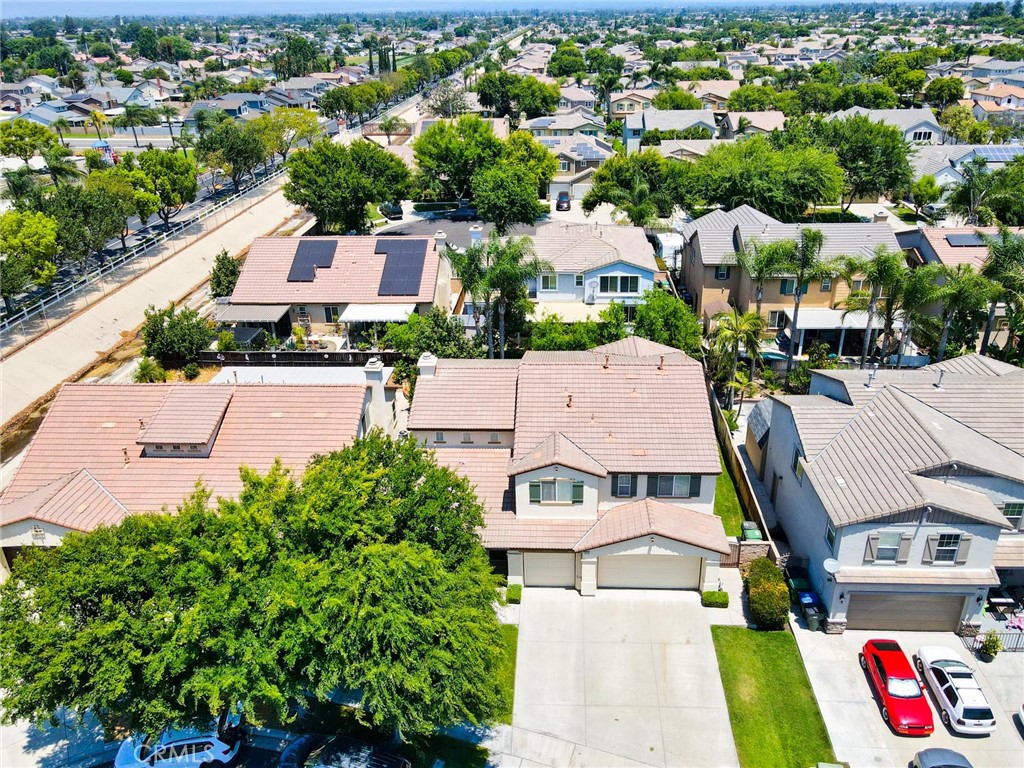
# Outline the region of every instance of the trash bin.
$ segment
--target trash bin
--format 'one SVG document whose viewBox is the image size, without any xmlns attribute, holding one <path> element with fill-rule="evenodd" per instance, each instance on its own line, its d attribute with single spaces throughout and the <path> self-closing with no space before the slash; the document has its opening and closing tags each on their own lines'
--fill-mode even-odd
<svg viewBox="0 0 1024 768">
<path fill-rule="evenodd" d="M 808 629 L 815 632 L 820 630 L 824 617 L 824 615 L 822 611 L 816 607 L 808 607 L 805 611 L 805 617 Z"/>
</svg>

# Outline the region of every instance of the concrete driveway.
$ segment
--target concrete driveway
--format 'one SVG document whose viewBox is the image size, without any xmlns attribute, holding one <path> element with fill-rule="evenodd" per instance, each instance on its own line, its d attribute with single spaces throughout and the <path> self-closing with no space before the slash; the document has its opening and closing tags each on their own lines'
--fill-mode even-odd
<svg viewBox="0 0 1024 768">
<path fill-rule="evenodd" d="M 794 632 L 838 760 L 849 762 L 851 768 L 905 768 L 918 750 L 942 746 L 964 754 L 976 768 L 1020 768 L 1024 763 L 1024 732 L 1014 714 L 1024 700 L 1024 653 L 1002 653 L 990 665 L 981 662 L 965 649 L 960 638 L 951 633 L 867 631 L 851 631 L 835 636 L 809 631 L 794 624 Z M 927 738 L 909 738 L 896 735 L 885 724 L 858 659 L 859 651 L 868 639 L 881 637 L 897 640 L 910 660 L 920 646 L 937 645 L 952 648 L 973 668 L 996 715 L 998 729 L 987 737 L 958 736 L 941 723 L 935 699 L 928 693 L 935 721 L 935 732 Z"/>
<path fill-rule="evenodd" d="M 527 588 L 521 608 L 513 726 L 503 751 L 523 760 L 517 765 L 578 766 L 689 766 L 738 766 L 738 761 L 706 613 L 696 592 L 601 590 L 596 597 L 581 597 L 573 590 Z"/>
</svg>

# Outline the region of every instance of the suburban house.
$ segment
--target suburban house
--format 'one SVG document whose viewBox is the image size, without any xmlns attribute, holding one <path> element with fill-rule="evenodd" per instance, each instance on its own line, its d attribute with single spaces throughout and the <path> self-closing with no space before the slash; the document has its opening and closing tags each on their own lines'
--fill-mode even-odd
<svg viewBox="0 0 1024 768">
<path fill-rule="evenodd" d="M 1018 61 L 1008 61 L 991 58 L 986 60 L 977 62 L 973 64 L 971 72 L 973 76 L 980 77 L 999 78 L 1008 76 L 1024 74 L 1024 62 Z"/>
<path fill-rule="evenodd" d="M 560 88 L 560 97 L 558 103 L 558 110 L 571 110 L 577 108 L 583 108 L 592 111 L 595 107 L 595 94 L 591 91 L 586 90 L 577 86 L 564 86 Z"/>
<path fill-rule="evenodd" d="M 690 162 L 694 162 L 701 157 L 705 156 L 712 148 L 734 142 L 734 140 L 692 139 L 662 139 L 660 144 L 652 145 L 654 149 L 662 155 L 667 158 Z"/>
<path fill-rule="evenodd" d="M 434 237 L 390 237 L 358 236 L 336 237 L 260 237 L 253 241 L 228 305 L 217 317 L 220 322 L 299 325 L 314 333 L 330 333 L 342 325 L 369 323 L 404 322 L 414 313 L 424 314 L 436 305 L 446 309 L 450 306 L 451 274 L 449 262 L 443 256 L 446 247 L 444 233 L 440 232 Z"/>
<path fill-rule="evenodd" d="M 625 118 L 628 114 L 638 113 L 650 107 L 652 99 L 660 92 L 656 89 L 635 89 L 610 94 L 609 99 L 611 110 L 609 118 Z"/>
<path fill-rule="evenodd" d="M 194 102 L 185 118 L 185 124 L 193 128 L 196 122 L 195 115 L 199 110 L 223 110 L 231 117 L 241 121 L 253 119 L 270 110 L 271 106 L 266 96 L 262 94 L 246 93 L 228 93 L 214 99 Z"/>
<path fill-rule="evenodd" d="M 730 211 L 717 210 L 676 228 L 686 241 L 682 255 L 682 278 L 686 291 L 692 298 L 695 310 L 707 322 L 716 314 L 734 306 L 745 312 L 756 308 L 756 286 L 738 265 L 737 254 L 756 242 L 763 243 L 786 239 L 799 240 L 801 227 L 818 230 L 825 236 L 822 255 L 826 260 L 848 256 L 870 257 L 880 245 L 899 252 L 900 246 L 888 223 L 785 224 L 744 204 Z M 817 339 L 828 341 L 839 349 L 852 348 L 855 334 L 862 333 L 867 319 L 855 311 L 845 315 L 840 303 L 850 294 L 851 287 L 837 276 L 823 279 L 805 287 L 799 317 L 798 355 L 802 355 L 805 342 Z M 791 327 L 795 281 L 792 276 L 783 276 L 764 282 L 761 310 L 770 331 Z M 855 280 L 853 289 L 863 288 L 863 281 Z"/>
<path fill-rule="evenodd" d="M 35 104 L 22 112 L 18 117 L 22 119 L 31 120 L 48 127 L 61 118 L 65 119 L 73 126 L 83 126 L 88 118 L 89 110 L 77 109 L 60 99 Z"/>
<path fill-rule="evenodd" d="M 485 524 L 480 532 L 495 567 L 506 573 L 510 584 L 575 588 L 587 596 L 603 588 L 717 589 L 720 558 L 730 550 L 721 521 L 713 514 L 715 481 L 721 467 L 701 365 L 678 350 L 632 337 L 587 352 L 529 352 L 520 360 L 440 360 L 424 354 L 408 424 L 412 435 L 435 452 L 437 460 L 470 480 L 483 504 Z"/>
<path fill-rule="evenodd" d="M 558 159 L 558 170 L 548 186 L 548 197 L 557 197 L 560 192 L 567 192 L 572 199 L 581 199 L 591 188 L 594 174 L 599 166 L 616 153 L 608 142 L 586 136 L 576 136 L 563 138 L 547 137 L 537 139 Z"/>
<path fill-rule="evenodd" d="M 313 456 L 344 447 L 373 426 L 387 427 L 383 369 L 378 360 L 367 365 L 363 384 L 293 386 L 249 384 L 65 384 L 55 398 L 0 501 L 0 575 L 5 576 L 22 547 L 56 546 L 69 531 L 90 531 L 102 525 L 115 525 L 128 515 L 177 509 L 200 480 L 213 497 L 236 497 L 242 486 L 238 468 L 243 465 L 265 473 L 278 458 L 286 468 L 301 471 Z"/>
<path fill-rule="evenodd" d="M 1006 84 L 994 84 L 984 88 L 972 91 L 969 96 L 974 105 L 972 111 L 976 119 L 984 120 L 994 115 L 998 115 L 1013 118 L 1024 116 L 1024 87 Z"/>
<path fill-rule="evenodd" d="M 1024 495 L 1024 370 L 988 358 L 970 355 L 912 371 L 827 370 L 813 372 L 809 395 L 773 397 L 763 478 L 792 552 L 808 558 L 811 584 L 824 600 L 829 633 L 852 629 L 956 631 L 975 634 L 989 589 L 1000 584 L 1024 584 L 1024 535 L 1021 530 Z M 824 564 L 827 559 L 838 561 L 838 570 L 830 574 Z"/>
<path fill-rule="evenodd" d="M 932 111 L 926 108 L 904 109 L 869 109 L 857 106 L 828 115 L 827 120 L 844 119 L 853 116 L 867 116 L 872 122 L 881 123 L 898 128 L 903 134 L 907 142 L 923 144 L 935 144 L 939 142 L 943 133 Z"/>
<path fill-rule="evenodd" d="M 521 122 L 520 129 L 529 132 L 535 137 L 546 137 L 587 136 L 598 138 L 605 138 L 605 127 L 603 121 L 591 112 L 579 108 L 572 111 L 558 113 L 548 116 L 542 116 Z"/>
<path fill-rule="evenodd" d="M 953 144 L 919 146 L 909 159 L 915 182 L 926 175 L 932 175 L 938 184 L 944 191 L 964 180 L 962 168 L 974 158 L 981 157 L 985 162 L 987 170 L 992 171 L 999 170 L 1019 156 L 1024 155 L 1024 145 L 1014 144 L 991 145 Z"/>
<path fill-rule="evenodd" d="M 781 111 L 772 110 L 768 111 L 744 112 L 728 112 L 723 116 L 720 130 L 722 139 L 735 139 L 745 136 L 762 135 L 769 134 L 773 131 L 784 129 L 786 117 Z"/>
<path fill-rule="evenodd" d="M 698 98 L 703 104 L 705 109 L 710 109 L 719 113 L 727 111 L 727 102 L 732 93 L 743 84 L 739 80 L 715 80 L 711 81 L 701 81 L 681 82 L 680 86 Z"/>
<path fill-rule="evenodd" d="M 659 281 L 667 281 L 667 275 L 659 270 L 643 228 L 553 222 L 537 227 L 533 240 L 533 249 L 538 258 L 551 264 L 554 270 L 528 281 L 529 296 L 536 300 L 534 315 L 557 314 L 568 322 L 597 317 L 600 310 L 613 301 L 625 304 L 627 321 L 632 321 L 635 306 L 642 301 L 642 295 Z"/>
<path fill-rule="evenodd" d="M 709 137 L 713 137 L 719 132 L 712 110 L 660 110 L 651 106 L 638 113 L 631 114 L 625 118 L 623 126 L 623 139 L 627 152 L 631 154 L 639 150 L 645 133 L 650 130 L 657 129 L 661 131 L 674 130 L 684 131 L 695 128 L 707 130 Z"/>
</svg>

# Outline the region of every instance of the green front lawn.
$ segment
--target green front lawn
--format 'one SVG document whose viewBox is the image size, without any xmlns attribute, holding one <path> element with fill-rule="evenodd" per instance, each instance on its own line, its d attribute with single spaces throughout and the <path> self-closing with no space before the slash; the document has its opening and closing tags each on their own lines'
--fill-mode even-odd
<svg viewBox="0 0 1024 768">
<path fill-rule="evenodd" d="M 715 499 L 714 508 L 715 514 L 721 518 L 727 536 L 739 536 L 742 532 L 742 524 L 744 517 L 738 498 L 735 486 L 722 457 L 720 448 L 720 459 L 722 470 L 716 481 Z"/>
<path fill-rule="evenodd" d="M 713 626 L 711 629 L 741 768 L 805 768 L 820 762 L 836 762 L 829 738 L 793 636 L 786 631 L 762 632 L 731 626 Z"/>
<path fill-rule="evenodd" d="M 512 718 L 515 680 L 518 631 L 518 627 L 514 625 L 503 625 L 501 627 L 502 638 L 505 651 L 505 657 L 498 671 L 498 681 L 503 703 L 503 707 L 497 718 L 498 722 L 505 724 L 512 724 Z"/>
</svg>

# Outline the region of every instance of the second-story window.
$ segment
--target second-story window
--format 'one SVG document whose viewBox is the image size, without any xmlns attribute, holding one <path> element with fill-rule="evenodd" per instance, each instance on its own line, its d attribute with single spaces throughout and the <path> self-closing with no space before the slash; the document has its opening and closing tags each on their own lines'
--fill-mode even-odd
<svg viewBox="0 0 1024 768">
<path fill-rule="evenodd" d="M 961 542 L 961 534 L 957 533 L 939 534 L 934 553 L 934 562 L 956 562 Z"/>
<path fill-rule="evenodd" d="M 897 532 L 883 532 L 878 535 L 877 547 L 875 553 L 875 562 L 896 562 L 899 551 L 901 539 L 901 533 Z"/>
<path fill-rule="evenodd" d="M 692 498 L 700 495 L 701 483 L 701 476 L 697 475 L 648 475 L 648 496 L 664 498 Z"/>
<path fill-rule="evenodd" d="M 730 275 L 730 267 L 728 266 L 721 265 L 716 267 L 715 274 L 715 279 L 724 281 L 729 279 Z"/>
<path fill-rule="evenodd" d="M 470 432 L 463 432 L 461 438 L 461 444 L 472 444 L 473 440 L 472 433 Z"/>
<path fill-rule="evenodd" d="M 569 479 L 556 478 L 529 482 L 529 499 L 531 503 L 550 504 L 583 504 L 584 482 Z"/>
<path fill-rule="evenodd" d="M 435 436 L 434 443 L 444 444 L 446 442 L 445 437 L 445 433 L 442 431 L 436 431 Z"/>
<path fill-rule="evenodd" d="M 1012 525 L 1014 530 L 1019 530 L 1021 521 L 1024 516 L 1024 503 L 1012 502 L 1014 503 L 1006 503 L 1003 507 L 1002 511 L 1007 521 Z"/>
<path fill-rule="evenodd" d="M 561 172 L 568 172 L 570 168 L 569 161 L 565 160 L 559 160 L 559 167 Z"/>
<path fill-rule="evenodd" d="M 826 292 L 831 291 L 832 287 L 832 276 L 827 276 L 822 278 L 821 283 L 821 291 Z"/>
<path fill-rule="evenodd" d="M 834 554 L 834 549 L 836 538 L 836 529 L 830 518 L 827 522 L 825 537 L 831 553 L 832 551 Z"/>
<path fill-rule="evenodd" d="M 637 293 L 639 290 L 639 276 L 615 275 L 600 276 L 600 293 Z"/>
<path fill-rule="evenodd" d="M 500 434 L 497 432 L 490 432 L 488 440 L 489 444 L 500 444 L 501 440 Z"/>
</svg>

